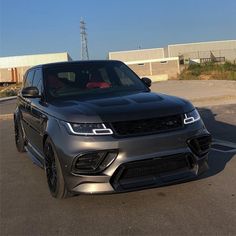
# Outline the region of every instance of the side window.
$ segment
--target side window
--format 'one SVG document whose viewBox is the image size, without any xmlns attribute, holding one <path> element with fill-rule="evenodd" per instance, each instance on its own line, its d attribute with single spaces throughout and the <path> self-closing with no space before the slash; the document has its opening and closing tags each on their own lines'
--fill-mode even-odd
<svg viewBox="0 0 236 236">
<path fill-rule="evenodd" d="M 100 75 L 101 75 L 103 80 L 108 83 L 112 83 L 111 82 L 108 75 L 106 68 L 101 68 L 100 70 L 99 68 Z"/>
<path fill-rule="evenodd" d="M 71 82 L 75 82 L 76 75 L 75 72 L 62 72 L 58 73 L 58 78 L 60 78 Z"/>
<path fill-rule="evenodd" d="M 32 86 L 34 74 L 34 70 L 30 70 L 27 74 L 24 84 L 24 88 Z"/>
<path fill-rule="evenodd" d="M 41 94 L 42 90 L 42 73 L 40 69 L 37 69 L 34 74 L 34 77 L 32 86 L 37 87 L 39 91 L 39 94 Z"/>
<path fill-rule="evenodd" d="M 125 70 L 125 69 L 122 65 L 120 68 L 116 67 L 114 68 L 116 73 L 120 79 L 121 84 L 125 86 L 130 86 L 134 85 L 134 82 L 129 78 L 132 76 L 128 76 L 130 75 L 126 73 L 130 71 Z"/>
</svg>

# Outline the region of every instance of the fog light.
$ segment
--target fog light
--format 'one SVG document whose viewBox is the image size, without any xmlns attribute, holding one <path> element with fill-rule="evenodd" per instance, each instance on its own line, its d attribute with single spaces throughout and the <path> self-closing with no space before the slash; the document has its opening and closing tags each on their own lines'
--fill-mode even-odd
<svg viewBox="0 0 236 236">
<path fill-rule="evenodd" d="M 187 142 L 190 148 L 197 156 L 201 157 L 208 153 L 210 149 L 211 145 L 212 139 L 211 135 L 207 134 L 201 136 L 189 139 Z"/>
<path fill-rule="evenodd" d="M 81 170 L 90 170 L 92 171 L 96 169 L 103 159 L 105 153 L 104 152 L 101 152 L 97 153 L 91 153 L 83 155 L 79 157 L 78 158 L 75 164 L 75 168 Z"/>
<path fill-rule="evenodd" d="M 92 152 L 80 155 L 77 157 L 75 163 L 74 162 L 73 172 L 77 173 L 81 173 L 85 174 L 85 173 L 89 174 L 98 173 L 104 170 L 114 161 L 118 154 L 118 152 L 113 150 L 109 151 L 93 152 Z"/>
</svg>

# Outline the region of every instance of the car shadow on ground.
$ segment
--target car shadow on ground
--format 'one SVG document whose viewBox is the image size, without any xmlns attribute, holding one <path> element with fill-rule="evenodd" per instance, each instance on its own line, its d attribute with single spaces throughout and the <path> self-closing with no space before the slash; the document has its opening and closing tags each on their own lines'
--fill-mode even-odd
<svg viewBox="0 0 236 236">
<path fill-rule="evenodd" d="M 215 114 L 212 110 L 205 108 L 198 108 L 198 110 L 208 130 L 212 135 L 213 141 L 214 144 L 216 142 L 213 140 L 222 140 L 236 144 L 236 126 L 223 122 L 217 120 L 217 115 L 218 115 L 215 111 Z M 209 154 L 209 170 L 204 174 L 200 177 L 200 179 L 205 178 L 216 175 L 224 170 L 227 164 L 232 158 L 236 156 L 236 152 L 234 147 L 230 151 L 230 148 L 224 148 L 222 145 L 222 149 L 216 150 L 217 149 L 212 149 Z"/>
</svg>

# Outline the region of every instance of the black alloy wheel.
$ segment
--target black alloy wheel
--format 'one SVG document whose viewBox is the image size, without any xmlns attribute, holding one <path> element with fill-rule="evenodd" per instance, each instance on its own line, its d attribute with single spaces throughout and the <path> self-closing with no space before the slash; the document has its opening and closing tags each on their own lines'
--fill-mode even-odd
<svg viewBox="0 0 236 236">
<path fill-rule="evenodd" d="M 54 153 L 52 147 L 50 143 L 47 143 L 45 146 L 45 167 L 47 180 L 49 188 L 52 193 L 55 193 L 57 184 L 57 174 L 55 158 Z"/>
<path fill-rule="evenodd" d="M 68 192 L 65 184 L 64 179 L 62 172 L 60 163 L 53 144 L 50 138 L 46 138 L 48 139 L 45 142 L 44 148 L 45 160 L 45 169 L 47 181 L 50 191 L 50 192 L 53 197 L 61 199 L 62 198 L 66 198 L 68 194 Z"/>
</svg>

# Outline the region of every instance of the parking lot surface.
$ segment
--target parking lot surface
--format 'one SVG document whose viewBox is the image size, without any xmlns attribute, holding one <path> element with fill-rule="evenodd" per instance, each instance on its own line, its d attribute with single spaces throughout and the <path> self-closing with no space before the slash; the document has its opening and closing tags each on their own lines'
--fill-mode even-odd
<svg viewBox="0 0 236 236">
<path fill-rule="evenodd" d="M 2 119 L 0 119 L 0 164 L 1 230 L 1 235 L 133 235 L 236 235 L 236 108 L 236 104 L 228 104 L 209 106 L 198 106 L 207 127 L 214 137 L 214 144 L 209 159 L 210 170 L 197 180 L 179 184 L 146 190 L 121 194 L 105 195 L 83 195 L 61 200 L 54 199 L 50 196 L 47 186 L 44 171 L 32 163 L 27 154 L 19 154 L 15 148 L 12 116 L 8 115 L 14 111 L 15 100 L 0 103 L 0 108 Z M 7 114 L 3 119 L 3 114 Z"/>
</svg>

